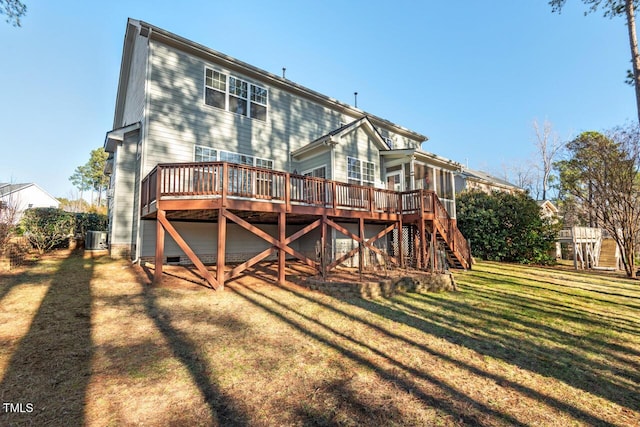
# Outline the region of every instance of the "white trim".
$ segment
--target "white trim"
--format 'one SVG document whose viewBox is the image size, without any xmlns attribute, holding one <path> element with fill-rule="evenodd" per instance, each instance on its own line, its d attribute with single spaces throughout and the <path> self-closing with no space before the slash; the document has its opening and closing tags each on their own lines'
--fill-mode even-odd
<svg viewBox="0 0 640 427">
<path fill-rule="evenodd" d="M 371 184 L 376 185 L 376 166 L 375 162 L 358 158 L 351 156 L 347 156 L 347 160 L 346 164 L 347 168 L 346 173 L 347 182 L 350 180 L 357 180 L 349 176 L 349 159 L 352 159 L 360 163 L 360 174 L 359 185 Z M 364 164 L 369 162 L 373 167 L 373 173 L 372 180 L 365 180 L 365 171 Z"/>
<path fill-rule="evenodd" d="M 392 190 L 397 191 L 403 191 L 403 187 L 404 187 L 403 183 L 404 179 L 403 172 L 403 168 L 399 168 L 401 169 L 389 172 L 386 172 L 384 183 L 385 188 L 388 189 L 389 179 L 391 177 L 399 176 L 399 182 L 400 188 L 398 189 L 393 188 Z"/>
<path fill-rule="evenodd" d="M 301 172 L 301 175 L 305 176 L 306 174 L 310 174 L 312 175 L 314 171 L 324 168 L 325 170 L 325 179 L 328 179 L 327 175 L 328 169 L 328 165 L 326 164 L 322 164 L 322 165 L 315 167 L 306 170 Z"/>
</svg>

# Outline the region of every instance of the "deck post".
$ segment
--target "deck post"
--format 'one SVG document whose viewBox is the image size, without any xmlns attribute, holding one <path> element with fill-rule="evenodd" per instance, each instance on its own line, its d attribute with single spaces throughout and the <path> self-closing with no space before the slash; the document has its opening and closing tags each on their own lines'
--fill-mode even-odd
<svg viewBox="0 0 640 427">
<path fill-rule="evenodd" d="M 159 219 L 156 219 L 156 237 L 155 260 L 155 269 L 154 273 L 153 282 L 156 285 L 160 284 L 162 280 L 162 268 L 164 256 L 164 250 L 165 230 Z M 164 214 L 164 211 L 158 211 L 158 215 Z"/>
<path fill-rule="evenodd" d="M 229 172 L 228 163 L 224 162 L 222 165 L 222 186 L 221 193 L 222 191 L 221 198 L 221 205 L 226 208 L 227 201 L 227 197 L 228 189 L 231 184 L 229 177 Z"/>
<path fill-rule="evenodd" d="M 431 266 L 431 270 L 432 272 L 436 272 L 439 268 L 439 258 L 436 254 L 437 249 L 436 230 L 434 225 L 432 228 L 431 239 L 430 260 Z"/>
<path fill-rule="evenodd" d="M 418 269 L 426 268 L 427 264 L 426 259 L 426 250 L 427 244 L 426 240 L 425 221 L 424 216 L 425 215 L 421 214 L 419 220 L 418 226 L 419 230 L 419 238 L 420 244 L 419 244 L 417 257 L 419 265 Z"/>
<path fill-rule="evenodd" d="M 216 278 L 220 290 L 224 289 L 225 273 L 226 237 L 226 223 L 225 208 L 220 208 L 218 214 L 218 227 L 217 250 L 216 273 Z M 226 181 L 224 185 L 226 186 Z"/>
<path fill-rule="evenodd" d="M 326 257 L 327 253 L 326 246 L 327 222 L 327 216 L 323 215 L 322 219 L 321 232 L 321 241 L 320 247 L 321 255 L 320 253 L 321 274 L 324 280 L 326 280 L 327 266 L 327 262 Z"/>
<path fill-rule="evenodd" d="M 285 175 L 284 188 L 284 196 L 285 208 L 286 212 L 291 212 L 291 175 L 288 171 Z"/>
<path fill-rule="evenodd" d="M 397 242 L 396 240 L 397 248 L 397 252 L 399 263 L 400 268 L 406 268 L 403 250 L 403 226 L 402 215 L 399 215 L 399 219 L 396 224 L 397 230 Z"/>
<path fill-rule="evenodd" d="M 278 284 L 283 285 L 285 284 L 285 270 L 286 252 L 281 247 L 278 251 Z M 280 243 L 286 244 L 286 213 L 281 211 L 278 215 L 278 232 L 279 236 L 278 238 Z"/>
<path fill-rule="evenodd" d="M 359 274 L 361 275 L 363 271 L 364 267 L 364 244 L 365 240 L 364 223 L 364 218 L 360 217 L 359 220 L 359 234 L 358 234 L 360 239 L 358 243 L 359 247 L 359 258 L 358 262 Z"/>
</svg>

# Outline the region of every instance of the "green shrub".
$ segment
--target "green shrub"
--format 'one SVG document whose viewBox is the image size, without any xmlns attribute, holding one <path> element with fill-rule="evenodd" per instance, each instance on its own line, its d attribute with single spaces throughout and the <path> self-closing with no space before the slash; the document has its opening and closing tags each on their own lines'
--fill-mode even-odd
<svg viewBox="0 0 640 427">
<path fill-rule="evenodd" d="M 75 213 L 75 225 L 74 232 L 75 236 L 81 236 L 82 238 L 86 238 L 86 231 L 107 231 L 107 227 L 108 219 L 106 215 L 95 213 Z"/>
<path fill-rule="evenodd" d="M 68 245 L 69 238 L 73 235 L 75 220 L 74 215 L 59 209 L 53 208 L 33 208 L 25 211 L 20 223 L 22 233 L 27 238 L 31 245 L 41 253 Z"/>
<path fill-rule="evenodd" d="M 548 264 L 554 262 L 553 252 L 558 226 L 547 219 L 541 217 L 540 208 L 536 202 L 526 194 L 522 193 L 516 195 L 500 192 L 489 194 L 477 191 L 460 194 L 457 200 L 457 211 L 458 227 L 465 237 L 471 241 L 472 255 L 487 260 L 526 263 Z"/>
</svg>

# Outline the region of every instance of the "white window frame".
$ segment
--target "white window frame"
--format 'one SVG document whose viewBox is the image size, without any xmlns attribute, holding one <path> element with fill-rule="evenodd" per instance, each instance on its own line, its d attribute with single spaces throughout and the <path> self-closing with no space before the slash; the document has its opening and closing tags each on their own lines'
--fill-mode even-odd
<svg viewBox="0 0 640 427">
<path fill-rule="evenodd" d="M 347 181 L 358 181 L 358 185 L 375 185 L 376 171 L 376 166 L 374 162 L 350 156 L 347 156 Z M 351 172 L 349 168 L 350 160 L 357 162 L 359 171 L 359 178 L 357 178 L 350 176 L 350 172 Z M 370 164 L 372 167 L 372 174 L 371 179 L 365 179 L 365 164 Z"/>
<path fill-rule="evenodd" d="M 205 65 L 204 72 L 203 104 L 208 107 L 224 110 L 256 120 L 268 122 L 269 108 L 268 102 L 269 96 L 269 89 L 261 85 L 253 83 L 247 80 L 216 69 Z M 224 107 L 220 107 L 208 104 L 206 98 L 207 88 L 224 94 Z M 207 84 L 207 71 L 219 74 L 224 77 L 224 91 L 212 85 Z M 231 106 L 230 97 L 234 97 L 245 102 L 246 107 L 244 112 L 231 111 Z M 264 120 L 258 118 L 252 108 L 252 103 L 265 109 Z M 232 79 L 234 82 L 234 86 L 246 84 L 246 93 L 232 93 L 231 88 Z"/>
<path fill-rule="evenodd" d="M 327 164 L 324 164 L 319 166 L 311 168 L 304 171 L 302 171 L 301 175 L 306 176 L 308 176 L 318 178 L 328 179 L 327 177 L 327 173 L 328 169 Z M 313 174 L 320 169 L 324 169 L 325 170 L 324 177 L 320 177 Z"/>
</svg>

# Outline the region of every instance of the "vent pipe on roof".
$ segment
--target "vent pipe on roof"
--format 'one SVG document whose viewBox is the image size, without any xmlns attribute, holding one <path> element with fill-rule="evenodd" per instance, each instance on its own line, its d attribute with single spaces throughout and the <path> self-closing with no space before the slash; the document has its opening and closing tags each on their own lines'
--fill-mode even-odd
<svg viewBox="0 0 640 427">
<path fill-rule="evenodd" d="M 358 92 L 354 92 L 354 105 L 356 109 L 357 107 L 357 98 Z"/>
<path fill-rule="evenodd" d="M 283 67 L 282 70 L 282 78 L 285 79 L 286 79 L 286 67 Z"/>
</svg>

